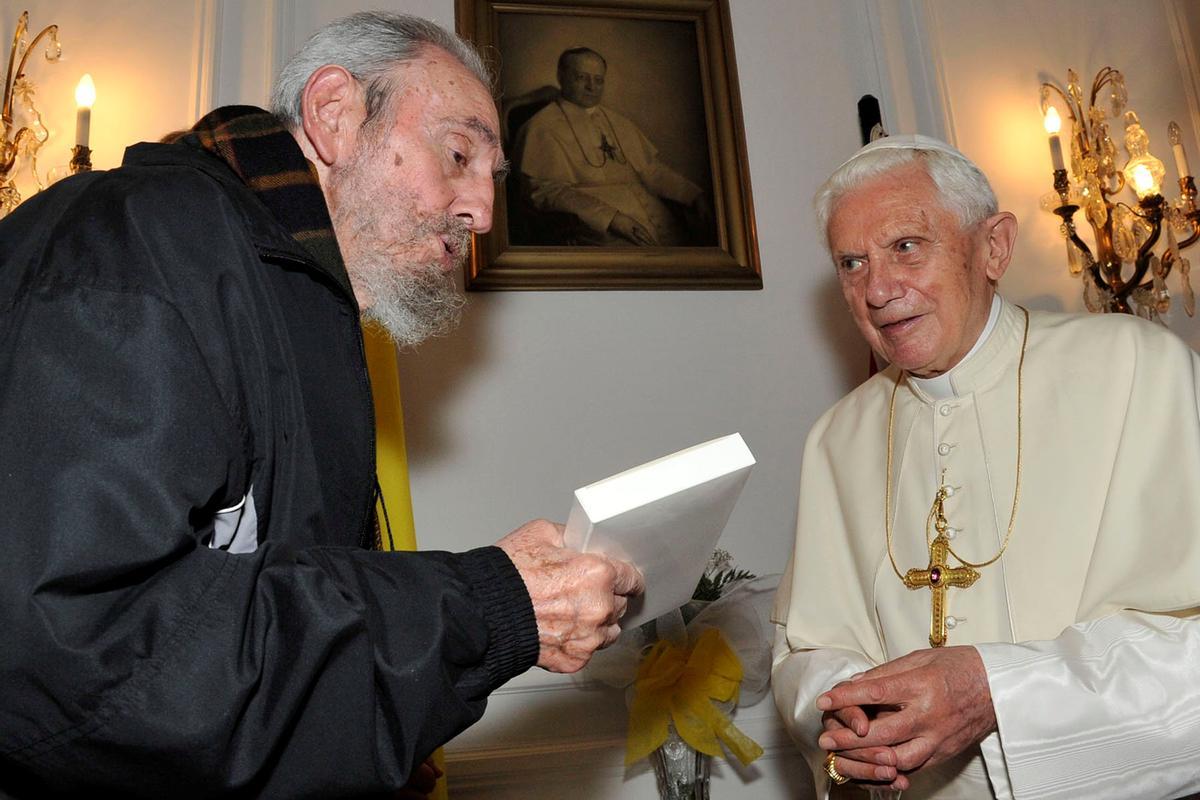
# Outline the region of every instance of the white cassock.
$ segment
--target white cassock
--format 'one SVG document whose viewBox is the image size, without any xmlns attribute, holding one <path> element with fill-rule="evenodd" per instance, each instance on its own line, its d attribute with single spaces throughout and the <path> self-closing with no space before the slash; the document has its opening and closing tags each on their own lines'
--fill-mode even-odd
<svg viewBox="0 0 1200 800">
<path fill-rule="evenodd" d="M 1020 498 L 1010 547 L 969 589 L 947 589 L 947 614 L 956 618 L 946 645 L 976 645 L 986 667 L 999 730 L 952 762 L 916 773 L 903 798 L 1174 798 L 1200 791 L 1200 358 L 1167 330 L 1127 315 L 1085 316 L 1032 312 L 1024 370 Z M 796 544 L 776 602 L 777 640 L 773 684 L 777 705 L 816 777 L 818 797 L 826 790 L 816 696 L 856 672 L 929 645 L 931 591 L 906 589 L 888 561 L 884 524 L 885 467 L 889 401 L 900 374 L 893 366 L 858 387 L 818 420 L 806 443 L 801 483 Z M 1008 528 L 1017 466 L 1017 372 L 1024 322 L 1022 310 L 997 297 L 988 328 L 974 350 L 948 374 L 924 383 L 905 379 L 896 395 L 893 477 L 893 548 L 900 571 L 928 565 L 925 524 L 943 469 L 947 485 L 957 488 L 945 505 L 954 549 L 967 561 L 984 562 L 998 552 Z"/>
<path fill-rule="evenodd" d="M 633 122 L 603 105 L 585 109 L 569 101 L 552 102 L 530 118 L 523 131 L 519 169 L 528 188 L 528 200 L 536 210 L 573 214 L 585 225 L 579 244 L 631 244 L 607 231 L 618 211 L 636 219 L 662 246 L 685 244 L 682 228 L 660 198 L 666 198 L 690 207 L 703 190 L 658 160 L 658 151 Z"/>
</svg>

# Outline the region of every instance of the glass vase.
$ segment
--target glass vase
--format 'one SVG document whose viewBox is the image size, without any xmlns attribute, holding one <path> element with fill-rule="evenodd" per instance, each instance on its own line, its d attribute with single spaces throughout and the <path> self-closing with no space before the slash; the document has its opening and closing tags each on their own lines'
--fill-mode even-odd
<svg viewBox="0 0 1200 800">
<path fill-rule="evenodd" d="M 660 796 L 664 800 L 709 800 L 710 769 L 711 757 L 694 749 L 679 736 L 673 724 L 669 723 L 667 740 L 651 754 L 650 759 L 653 766 Z"/>
</svg>

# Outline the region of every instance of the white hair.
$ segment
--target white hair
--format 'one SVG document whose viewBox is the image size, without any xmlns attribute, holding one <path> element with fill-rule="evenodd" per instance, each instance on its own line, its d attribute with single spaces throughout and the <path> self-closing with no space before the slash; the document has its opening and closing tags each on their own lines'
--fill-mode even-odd
<svg viewBox="0 0 1200 800">
<path fill-rule="evenodd" d="M 429 46 L 440 48 L 458 60 L 490 90 L 494 82 L 491 71 L 473 46 L 458 36 L 427 20 L 409 15 L 370 11 L 356 13 L 335 21 L 316 32 L 288 62 L 275 81 L 270 100 L 271 111 L 289 127 L 296 130 L 302 123 L 302 94 L 309 77 L 320 67 L 331 64 L 342 66 L 365 86 L 367 111 L 364 126 L 373 121 L 387 104 L 396 88 L 389 76 L 398 64 L 416 59 Z"/>
<path fill-rule="evenodd" d="M 827 235 L 829 219 L 834 206 L 843 195 L 884 174 L 908 164 L 916 163 L 922 166 L 936 187 L 941 205 L 955 215 L 964 228 L 997 213 L 998 203 L 989 181 L 980 169 L 966 157 L 947 150 L 918 148 L 879 149 L 864 152 L 840 166 L 818 190 L 813 201 L 820 230 Z"/>
</svg>

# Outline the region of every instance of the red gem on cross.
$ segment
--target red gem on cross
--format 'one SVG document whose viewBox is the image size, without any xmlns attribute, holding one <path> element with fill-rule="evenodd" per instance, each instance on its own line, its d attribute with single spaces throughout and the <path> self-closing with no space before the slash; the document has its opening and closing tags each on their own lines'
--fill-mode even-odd
<svg viewBox="0 0 1200 800">
<path fill-rule="evenodd" d="M 940 582 L 942 575 L 940 567 L 934 566 L 930 572 L 930 582 L 931 586 L 937 586 Z"/>
</svg>

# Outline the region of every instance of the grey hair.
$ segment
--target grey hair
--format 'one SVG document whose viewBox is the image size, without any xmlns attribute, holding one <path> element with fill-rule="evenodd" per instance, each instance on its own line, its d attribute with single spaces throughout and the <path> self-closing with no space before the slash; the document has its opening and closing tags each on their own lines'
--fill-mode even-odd
<svg viewBox="0 0 1200 800">
<path fill-rule="evenodd" d="M 454 57 L 490 90 L 494 83 L 491 71 L 473 46 L 458 36 L 427 20 L 409 15 L 370 11 L 355 13 L 335 21 L 317 31 L 282 69 L 273 86 L 270 102 L 272 112 L 289 128 L 296 129 L 302 124 L 302 95 L 309 77 L 322 66 L 333 64 L 344 67 L 365 87 L 367 112 L 364 127 L 372 122 L 387 105 L 396 89 L 389 75 L 397 65 L 418 58 L 426 47 L 438 47 Z"/>
<path fill-rule="evenodd" d="M 976 165 L 962 155 L 941 150 L 912 148 L 892 149 L 885 148 L 866 152 L 839 167 L 818 190 L 813 201 L 820 229 L 827 237 L 829 220 L 834 205 L 846 193 L 877 177 L 910 163 L 920 163 L 937 188 L 940 202 L 944 208 L 954 214 L 964 228 L 997 213 L 999 205 L 988 179 Z"/>
</svg>

